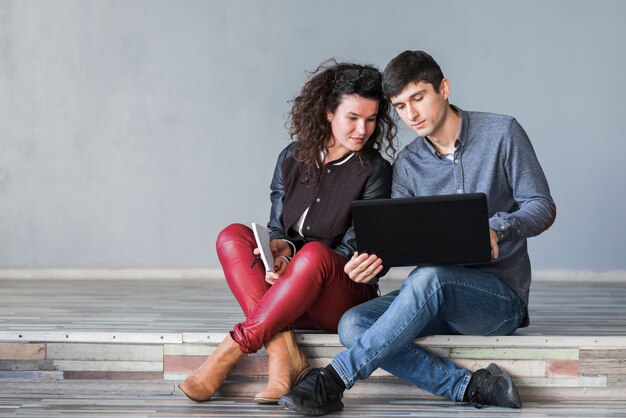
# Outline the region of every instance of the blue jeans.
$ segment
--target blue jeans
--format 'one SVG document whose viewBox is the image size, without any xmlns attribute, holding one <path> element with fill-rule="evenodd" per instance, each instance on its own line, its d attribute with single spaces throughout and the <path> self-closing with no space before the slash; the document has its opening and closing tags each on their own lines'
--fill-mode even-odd
<svg viewBox="0 0 626 418">
<path fill-rule="evenodd" d="M 430 335 L 462 334 L 467 335 L 509 335 L 517 329 L 525 317 L 526 309 L 524 302 L 507 286 L 494 276 L 462 266 L 439 266 L 435 267 L 419 267 L 413 270 L 398 290 L 351 308 L 343 316 L 339 325 L 339 336 L 342 343 L 347 349 L 336 356 L 331 363 L 344 382 L 347 388 L 351 388 L 357 380 L 366 379 L 375 370 L 380 367 L 403 380 L 431 393 L 461 402 L 472 373 L 454 364 L 451 360 L 434 355 L 413 342 L 415 338 Z"/>
</svg>

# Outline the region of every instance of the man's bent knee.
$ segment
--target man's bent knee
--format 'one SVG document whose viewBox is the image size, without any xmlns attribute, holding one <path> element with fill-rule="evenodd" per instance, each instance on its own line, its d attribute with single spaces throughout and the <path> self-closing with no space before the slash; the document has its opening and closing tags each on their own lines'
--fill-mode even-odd
<svg viewBox="0 0 626 418">
<path fill-rule="evenodd" d="M 428 267 L 417 267 L 410 273 L 405 282 L 408 285 L 413 288 L 421 289 L 430 288 L 438 285 L 440 276 L 445 272 L 446 266 L 430 266 Z"/>
</svg>

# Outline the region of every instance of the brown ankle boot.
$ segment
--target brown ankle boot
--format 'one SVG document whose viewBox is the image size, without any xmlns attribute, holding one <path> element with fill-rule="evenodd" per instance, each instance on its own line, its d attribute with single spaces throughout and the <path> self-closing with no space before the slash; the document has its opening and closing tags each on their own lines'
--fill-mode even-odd
<svg viewBox="0 0 626 418">
<path fill-rule="evenodd" d="M 230 374 L 237 364 L 245 355 L 229 333 L 226 337 L 203 364 L 191 375 L 178 386 L 181 391 L 190 399 L 197 402 L 201 402 L 208 401 L 220 387 L 224 381 Z"/>
<path fill-rule="evenodd" d="M 279 333 L 274 336 L 266 343 L 265 348 L 269 358 L 269 379 L 267 387 L 255 396 L 254 401 L 258 403 L 276 403 L 280 398 L 291 390 L 293 386 L 308 370 L 308 364 L 306 358 L 301 352 L 296 342 L 294 333 L 290 330 Z"/>
</svg>

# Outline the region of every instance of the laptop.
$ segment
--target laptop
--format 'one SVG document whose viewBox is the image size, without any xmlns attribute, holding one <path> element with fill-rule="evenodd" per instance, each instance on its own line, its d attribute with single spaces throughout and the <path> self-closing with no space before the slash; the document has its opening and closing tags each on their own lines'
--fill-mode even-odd
<svg viewBox="0 0 626 418">
<path fill-rule="evenodd" d="M 358 251 L 379 255 L 386 267 L 438 265 L 447 264 L 478 264 L 491 262 L 491 253 L 487 203 L 485 193 L 464 194 L 352 201 L 351 208 Z"/>
</svg>

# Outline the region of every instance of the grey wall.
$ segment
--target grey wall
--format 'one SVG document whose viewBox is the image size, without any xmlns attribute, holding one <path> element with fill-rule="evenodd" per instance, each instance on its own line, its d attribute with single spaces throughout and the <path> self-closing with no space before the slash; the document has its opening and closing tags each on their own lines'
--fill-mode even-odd
<svg viewBox="0 0 626 418">
<path fill-rule="evenodd" d="M 269 209 L 268 187 L 276 155 L 288 143 L 283 124 L 289 101 L 299 90 L 308 71 L 328 57 L 384 66 L 389 59 L 405 49 L 425 49 L 439 61 L 452 84 L 452 102 L 464 108 L 516 115 L 529 134 L 548 177 L 559 212 L 555 226 L 529 243 L 535 268 L 626 268 L 625 187 L 623 112 L 626 108 L 626 1 L 392 1 L 232 1 L 14 1 L 0 0 L 0 267 L 218 267 L 213 242 L 220 229 L 230 222 L 266 222 Z M 403 129 L 399 140 L 406 145 L 412 135 Z"/>
</svg>

